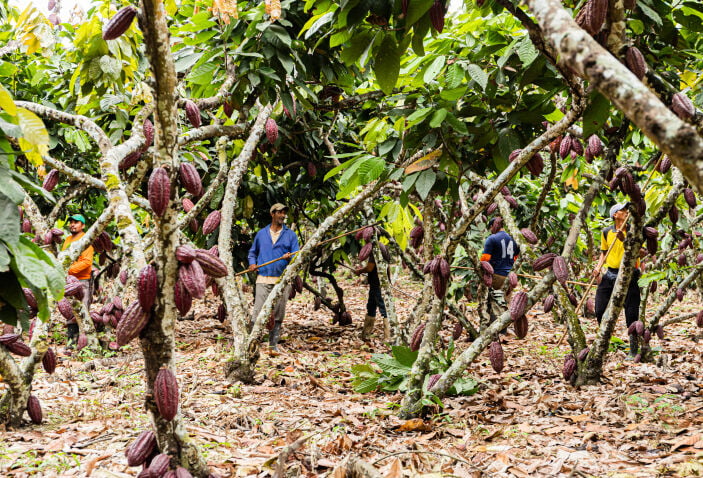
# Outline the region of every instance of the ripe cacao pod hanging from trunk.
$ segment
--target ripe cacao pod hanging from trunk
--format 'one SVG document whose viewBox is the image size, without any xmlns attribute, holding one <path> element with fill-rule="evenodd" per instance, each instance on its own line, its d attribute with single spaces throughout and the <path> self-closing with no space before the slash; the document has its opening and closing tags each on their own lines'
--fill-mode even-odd
<svg viewBox="0 0 703 478">
<path fill-rule="evenodd" d="M 495 372 L 499 373 L 503 370 L 504 366 L 504 353 L 501 345 L 499 341 L 493 341 L 488 348 L 489 358 L 491 365 Z"/>
<path fill-rule="evenodd" d="M 170 194 L 170 181 L 168 173 L 164 168 L 158 167 L 153 170 L 148 183 L 148 198 L 152 211 L 158 216 L 162 216 L 165 212 L 169 202 Z"/>
<path fill-rule="evenodd" d="M 152 453 L 156 446 L 156 438 L 154 434 L 151 430 L 146 430 L 139 435 L 126 449 L 125 454 L 127 458 L 127 464 L 132 467 L 142 465 Z"/>
<path fill-rule="evenodd" d="M 179 401 L 177 380 L 171 369 L 163 368 L 159 370 L 154 381 L 154 397 L 159 413 L 165 420 L 170 421 L 176 416 L 178 409 L 178 403 Z"/>
</svg>

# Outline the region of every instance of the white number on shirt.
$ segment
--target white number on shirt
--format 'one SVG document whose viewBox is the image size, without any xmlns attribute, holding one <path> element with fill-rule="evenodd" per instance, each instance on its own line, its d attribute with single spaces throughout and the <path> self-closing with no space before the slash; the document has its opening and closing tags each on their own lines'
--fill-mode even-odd
<svg viewBox="0 0 703 478">
<path fill-rule="evenodd" d="M 502 257 L 503 259 L 507 257 L 513 257 L 514 255 L 514 243 L 512 240 L 508 242 L 507 248 L 506 250 L 506 246 L 505 239 L 501 239 L 502 251 Z"/>
</svg>

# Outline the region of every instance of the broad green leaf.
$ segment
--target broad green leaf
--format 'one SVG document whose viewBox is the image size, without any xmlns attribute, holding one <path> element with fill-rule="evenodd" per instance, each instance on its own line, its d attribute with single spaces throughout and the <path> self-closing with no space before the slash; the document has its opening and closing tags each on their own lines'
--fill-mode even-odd
<svg viewBox="0 0 703 478">
<path fill-rule="evenodd" d="M 187 55 L 179 58 L 175 62 L 175 68 L 177 73 L 185 71 L 194 65 L 201 57 L 203 53 L 192 53 L 194 54 Z"/>
<path fill-rule="evenodd" d="M 0 83 L 0 108 L 6 111 L 9 115 L 14 116 L 16 115 L 16 107 L 13 99 L 11 95 L 4 86 Z"/>
<path fill-rule="evenodd" d="M 662 27 L 662 20 L 658 13 L 654 10 L 640 1 L 637 3 L 637 7 L 658 26 Z"/>
<path fill-rule="evenodd" d="M 373 362 L 377 364 L 382 370 L 385 373 L 396 376 L 404 376 L 410 372 L 411 368 L 403 365 L 394 358 L 388 355 L 384 354 L 373 354 L 372 357 Z"/>
<path fill-rule="evenodd" d="M 353 386 L 355 393 L 369 393 L 377 389 L 378 385 L 378 377 L 373 377 L 358 383 Z"/>
<path fill-rule="evenodd" d="M 460 86 L 465 77 L 465 73 L 462 67 L 456 63 L 454 63 L 448 67 L 446 74 L 446 87 L 448 90 L 452 90 Z M 441 94 L 445 92 L 443 91 Z"/>
<path fill-rule="evenodd" d="M 103 55 L 99 61 L 100 67 L 103 72 L 108 75 L 115 79 L 119 78 L 122 71 L 122 65 L 120 60 L 111 56 L 107 55 Z"/>
<path fill-rule="evenodd" d="M 17 115 L 24 139 L 29 142 L 35 145 L 48 145 L 49 141 L 49 137 L 46 129 L 41 119 L 32 112 L 24 108 L 17 108 Z"/>
<path fill-rule="evenodd" d="M 392 353 L 395 359 L 404 366 L 411 367 L 414 363 L 417 358 L 418 352 L 416 351 L 412 351 L 409 347 L 405 346 L 392 346 Z"/>
<path fill-rule="evenodd" d="M 601 129 L 609 117 L 611 104 L 604 96 L 597 92 L 591 94 L 591 100 L 583 114 L 583 138 L 586 139 Z"/>
<path fill-rule="evenodd" d="M 445 56 L 441 55 L 435 58 L 429 65 L 425 70 L 423 74 L 423 79 L 425 83 L 428 83 L 435 79 L 440 72 L 444 66 L 446 62 Z"/>
<path fill-rule="evenodd" d="M 471 78 L 479 84 L 484 91 L 485 91 L 488 81 L 488 75 L 482 70 L 480 66 L 473 64 L 468 66 L 467 70 Z"/>
<path fill-rule="evenodd" d="M 0 243 L 0 273 L 9 271 L 9 268 L 11 259 L 10 256 L 9 251 L 4 244 Z"/>
<path fill-rule="evenodd" d="M 408 9 L 406 17 L 406 25 L 411 26 L 427 13 L 434 2 L 434 0 L 411 0 L 408 5 Z"/>
<path fill-rule="evenodd" d="M 424 170 L 420 175 L 417 180 L 415 184 L 415 188 L 418 194 L 423 201 L 426 199 L 436 180 L 436 173 L 431 170 Z"/>
<path fill-rule="evenodd" d="M 526 35 L 517 50 L 517 54 L 526 69 L 539 55 L 539 53 L 534 46 L 531 40 Z"/>
<path fill-rule="evenodd" d="M 442 108 L 438 110 L 437 110 L 432 117 L 429 123 L 430 128 L 435 128 L 440 126 L 446 117 L 448 112 L 446 109 Z"/>
<path fill-rule="evenodd" d="M 17 245 L 20 233 L 20 226 L 19 213 L 15 202 L 0 191 L 0 239 L 10 246 L 14 246 Z"/>
<path fill-rule="evenodd" d="M 399 75 L 400 67 L 400 53 L 395 42 L 392 35 L 386 35 L 383 40 L 375 57 L 374 64 L 374 72 L 378 83 L 382 91 L 389 96 L 392 93 Z"/>
</svg>

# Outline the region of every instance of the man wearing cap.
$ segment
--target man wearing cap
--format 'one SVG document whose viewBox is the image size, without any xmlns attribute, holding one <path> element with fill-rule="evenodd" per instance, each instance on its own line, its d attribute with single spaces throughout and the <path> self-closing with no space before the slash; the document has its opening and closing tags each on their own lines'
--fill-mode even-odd
<svg viewBox="0 0 703 478">
<path fill-rule="evenodd" d="M 300 249 L 296 234 L 284 224 L 287 216 L 288 207 L 278 202 L 270 207 L 271 224 L 260 230 L 256 235 L 248 255 L 249 271 L 257 270 L 258 264 L 263 264 L 281 257 L 284 258 L 271 264 L 259 267 L 255 288 L 255 299 L 250 328 L 253 324 L 268 296 L 279 280 L 294 253 Z M 285 308 L 292 286 L 288 285 L 273 310 L 274 324 L 269 336 L 269 344 L 272 349 L 277 350 L 277 344 L 280 338 L 282 322 L 285 314 Z"/>
<path fill-rule="evenodd" d="M 68 268 L 68 274 L 73 276 L 79 280 L 85 288 L 83 302 L 88 311 L 91 299 L 90 282 L 92 271 L 94 250 L 91 245 L 83 251 L 75 262 Z M 65 240 L 62 246 L 62 250 L 66 250 L 71 244 L 79 240 L 85 235 L 84 230 L 86 221 L 83 215 L 79 214 L 75 214 L 69 217 L 69 229 L 71 233 Z M 67 325 L 68 330 L 67 334 L 69 342 L 73 341 L 78 336 L 79 330 L 78 325 L 74 317 Z"/>
<path fill-rule="evenodd" d="M 506 278 L 512 269 L 517 258 L 520 252 L 519 246 L 507 232 L 501 227 L 496 233 L 492 234 L 486 239 L 480 260 L 489 262 L 493 268 L 494 272 L 492 279 L 492 289 L 489 293 L 492 300 L 489 309 L 489 313 L 493 316 L 492 320 L 500 316 L 507 307 L 504 293 L 502 289 Z M 489 221 L 488 225 L 489 231 L 497 219 L 496 216 Z"/>
<path fill-rule="evenodd" d="M 601 275 L 601 267 L 606 266 L 607 270 L 601 279 L 596 292 L 595 303 L 595 312 L 599 325 L 610 300 L 624 252 L 624 240 L 627 229 L 625 225 L 628 215 L 626 204 L 620 203 L 611 207 L 610 216 L 615 224 L 603 229 L 601 236 L 601 253 L 599 262 L 593 272 L 594 277 Z M 628 327 L 639 319 L 640 293 L 638 282 L 640 277 L 639 264 L 638 258 L 628 288 L 624 305 L 626 323 Z M 637 354 L 638 344 L 637 335 L 630 335 L 630 354 L 633 358 Z"/>
</svg>

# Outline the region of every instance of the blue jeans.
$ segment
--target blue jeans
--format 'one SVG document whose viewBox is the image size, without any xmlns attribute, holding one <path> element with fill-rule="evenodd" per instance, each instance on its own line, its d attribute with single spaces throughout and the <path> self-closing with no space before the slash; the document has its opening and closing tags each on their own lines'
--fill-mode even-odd
<svg viewBox="0 0 703 478">
<path fill-rule="evenodd" d="M 380 310 L 382 316 L 385 317 L 387 316 L 385 305 L 380 288 L 370 288 L 366 307 L 367 309 L 367 315 L 374 317 L 376 316 L 376 309 Z"/>
</svg>

